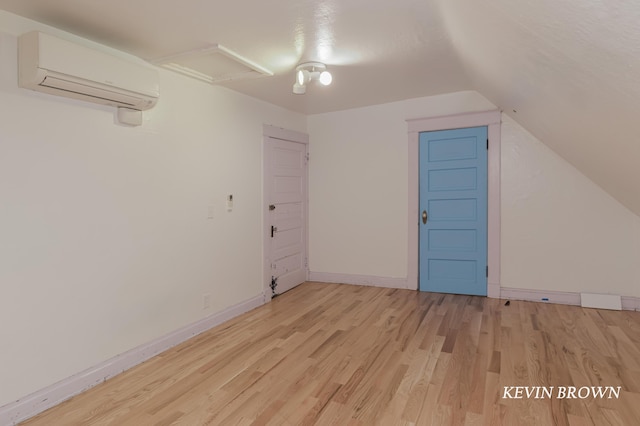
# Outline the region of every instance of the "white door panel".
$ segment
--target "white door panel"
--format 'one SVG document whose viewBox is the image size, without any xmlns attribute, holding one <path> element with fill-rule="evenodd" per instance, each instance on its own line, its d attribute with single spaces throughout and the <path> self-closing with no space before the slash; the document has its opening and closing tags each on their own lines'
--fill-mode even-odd
<svg viewBox="0 0 640 426">
<path fill-rule="evenodd" d="M 267 252 L 265 256 L 270 269 L 270 283 L 275 282 L 275 288 L 272 287 L 274 296 L 289 290 L 307 279 L 307 228 L 307 145 L 303 143 L 267 137 L 265 141 L 265 198 L 267 211 L 266 234 L 268 241 L 265 246 Z"/>
</svg>

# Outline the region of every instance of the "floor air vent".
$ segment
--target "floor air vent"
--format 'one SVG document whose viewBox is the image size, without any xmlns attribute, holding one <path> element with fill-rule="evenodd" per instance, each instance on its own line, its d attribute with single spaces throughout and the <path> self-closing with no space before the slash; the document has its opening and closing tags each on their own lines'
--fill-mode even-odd
<svg viewBox="0 0 640 426">
<path fill-rule="evenodd" d="M 615 310 L 622 310 L 621 297 L 618 295 L 603 294 L 581 293 L 581 307 L 606 309 Z"/>
</svg>

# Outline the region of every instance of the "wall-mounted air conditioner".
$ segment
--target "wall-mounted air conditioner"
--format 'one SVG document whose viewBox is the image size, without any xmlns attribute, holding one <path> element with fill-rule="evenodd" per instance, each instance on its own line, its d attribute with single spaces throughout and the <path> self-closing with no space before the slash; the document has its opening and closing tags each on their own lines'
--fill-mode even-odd
<svg viewBox="0 0 640 426">
<path fill-rule="evenodd" d="M 19 59 L 19 86 L 51 94 L 140 111 L 152 108 L 159 98 L 158 72 L 154 68 L 126 60 L 100 51 L 39 32 L 30 32 L 19 37 L 18 53 Z"/>
</svg>

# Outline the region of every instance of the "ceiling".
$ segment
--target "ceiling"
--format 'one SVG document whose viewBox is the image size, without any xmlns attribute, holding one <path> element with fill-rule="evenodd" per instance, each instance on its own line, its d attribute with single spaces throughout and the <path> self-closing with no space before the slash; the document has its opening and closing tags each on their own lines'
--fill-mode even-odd
<svg viewBox="0 0 640 426">
<path fill-rule="evenodd" d="M 452 48 L 436 4 L 419 0 L 395 0 L 391 8 L 387 0 L 268 0 L 238 0 L 232 1 L 210 0 L 54 0 L 0 0 L 0 8 L 135 55 L 149 61 L 219 44 L 273 72 L 275 76 L 221 83 L 230 88 L 292 110 L 310 114 L 449 92 L 469 88 L 463 69 Z M 327 64 L 334 77 L 334 83 L 328 87 L 309 87 L 306 96 L 292 94 L 296 64 L 307 61 L 319 61 Z"/>
<path fill-rule="evenodd" d="M 640 3 L 621 0 L 483 0 L 297 0 L 179 0 L 0 0 L 0 9 L 21 15 L 149 60 L 156 59 L 219 44 L 272 71 L 275 75 L 220 83 L 232 89 L 294 111 L 311 114 L 470 89 L 478 91 L 635 213 L 640 216 L 640 24 Z M 307 61 L 325 62 L 335 78 L 331 87 L 309 86 L 306 95 L 292 95 L 295 65 Z"/>
</svg>

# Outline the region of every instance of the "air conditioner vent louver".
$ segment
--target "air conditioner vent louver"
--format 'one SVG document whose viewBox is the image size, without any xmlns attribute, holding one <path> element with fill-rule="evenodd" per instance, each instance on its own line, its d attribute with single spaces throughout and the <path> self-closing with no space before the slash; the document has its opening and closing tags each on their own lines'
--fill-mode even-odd
<svg viewBox="0 0 640 426">
<path fill-rule="evenodd" d="M 89 85 L 79 83 L 48 76 L 44 80 L 40 85 L 46 87 L 59 90 L 73 94 L 80 95 L 96 99 L 97 103 L 104 101 L 112 104 L 115 106 L 125 106 L 132 107 L 136 105 L 137 99 L 133 97 L 129 97 L 130 101 L 126 102 L 126 95 L 122 95 L 102 89 L 97 89 Z M 112 94 L 114 96 L 108 96 L 108 94 Z"/>
</svg>

